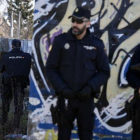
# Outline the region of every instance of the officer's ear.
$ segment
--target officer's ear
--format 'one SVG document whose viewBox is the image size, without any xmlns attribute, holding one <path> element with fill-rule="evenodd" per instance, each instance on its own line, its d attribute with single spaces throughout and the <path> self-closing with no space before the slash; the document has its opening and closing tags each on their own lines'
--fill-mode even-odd
<svg viewBox="0 0 140 140">
<path fill-rule="evenodd" d="M 86 23 L 86 27 L 89 28 L 90 26 L 90 21 L 87 21 Z"/>
</svg>

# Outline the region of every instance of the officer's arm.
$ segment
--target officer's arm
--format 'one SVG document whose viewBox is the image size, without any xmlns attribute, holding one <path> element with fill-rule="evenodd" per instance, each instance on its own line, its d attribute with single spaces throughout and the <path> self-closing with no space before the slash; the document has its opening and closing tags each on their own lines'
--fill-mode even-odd
<svg viewBox="0 0 140 140">
<path fill-rule="evenodd" d="M 110 76 L 110 71 L 108 59 L 106 54 L 105 53 L 104 48 L 105 48 L 103 43 L 101 40 L 100 45 L 97 49 L 98 53 L 97 51 L 98 55 L 97 53 L 96 63 L 97 73 L 93 78 L 92 76 L 91 80 L 87 83 L 91 85 L 94 91 L 98 91 L 99 88 L 104 84 L 105 84 Z"/>
<path fill-rule="evenodd" d="M 29 53 L 30 57 L 29 62 L 30 70 L 32 66 L 32 63 L 33 59 L 31 55 Z"/>
<path fill-rule="evenodd" d="M 0 72 L 3 73 L 5 69 L 4 61 L 4 57 L 2 57 L 1 65 L 0 68 Z"/>
<path fill-rule="evenodd" d="M 29 53 L 29 62 L 28 60 L 29 66 L 29 74 L 32 66 L 32 61 L 33 59 L 31 55 Z M 27 85 L 30 85 L 30 79 L 28 74 L 27 81 Z"/>
<path fill-rule="evenodd" d="M 140 63 L 140 44 L 136 49 L 134 54 L 131 60 L 130 65 L 128 69 L 128 71 L 126 75 L 126 78 L 130 86 L 135 89 L 139 89 L 140 87 L 140 71 L 136 70 L 132 70 L 131 67 L 133 65 Z"/>
<path fill-rule="evenodd" d="M 48 80 L 50 81 L 52 85 L 56 92 L 60 93 L 60 91 L 66 87 L 66 84 L 65 84 L 60 76 L 58 71 L 60 63 L 61 55 L 61 53 L 62 49 L 60 44 L 59 46 L 59 43 L 56 37 L 55 40 L 54 40 L 52 48 L 49 54 L 48 59 L 46 65 L 46 72 Z"/>
</svg>

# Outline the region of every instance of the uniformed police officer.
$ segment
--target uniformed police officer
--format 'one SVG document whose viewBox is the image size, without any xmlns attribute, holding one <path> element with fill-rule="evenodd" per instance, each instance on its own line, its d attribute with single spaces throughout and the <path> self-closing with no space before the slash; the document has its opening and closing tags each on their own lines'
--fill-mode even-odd
<svg viewBox="0 0 140 140">
<path fill-rule="evenodd" d="M 4 124 L 7 120 L 10 104 L 11 101 L 13 96 L 14 96 L 14 104 L 15 108 L 14 115 L 14 120 L 15 128 L 19 128 L 20 118 L 20 117 L 22 114 L 23 108 L 24 90 L 29 82 L 28 76 L 29 76 L 30 69 L 31 65 L 31 55 L 20 50 L 21 46 L 21 41 L 16 39 L 12 40 L 12 50 L 9 52 L 3 55 L 2 59 L 1 70 L 0 70 L 3 76 L 2 77 L 3 90 L 2 95 L 2 124 Z"/>
<path fill-rule="evenodd" d="M 138 69 L 132 68 L 138 64 L 140 64 L 140 45 L 138 45 L 132 58 L 131 57 L 131 62 L 126 75 L 126 78 L 129 84 L 133 89 L 134 87 L 134 96 L 135 100 L 132 107 L 133 107 L 133 111 L 132 124 L 133 129 L 132 138 L 134 140 L 140 140 L 140 71 L 139 67 Z"/>
<path fill-rule="evenodd" d="M 103 42 L 99 39 L 93 36 L 90 32 L 88 28 L 90 25 L 90 10 L 85 9 L 81 7 L 77 7 L 69 18 L 71 18 L 72 26 L 68 32 L 58 36 L 54 40 L 53 45 L 48 58 L 46 66 L 47 77 L 51 83 L 55 90 L 57 95 L 59 96 L 58 106 L 59 110 L 58 127 L 58 140 L 70 140 L 71 132 L 73 128 L 73 122 L 76 117 L 77 119 L 78 129 L 78 133 L 80 140 L 92 140 L 92 135 L 94 120 L 93 110 L 94 108 L 93 98 L 96 91 L 98 91 L 103 84 L 106 83 L 110 75 L 110 71 L 109 66 L 107 55 L 105 53 L 105 48 Z"/>
</svg>

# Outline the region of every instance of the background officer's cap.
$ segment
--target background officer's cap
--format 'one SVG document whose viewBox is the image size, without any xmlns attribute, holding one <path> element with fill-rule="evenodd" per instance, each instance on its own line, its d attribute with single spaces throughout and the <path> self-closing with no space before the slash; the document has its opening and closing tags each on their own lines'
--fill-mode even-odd
<svg viewBox="0 0 140 140">
<path fill-rule="evenodd" d="M 86 9 L 82 7 L 76 7 L 72 15 L 67 18 L 69 18 L 74 17 L 78 19 L 82 19 L 86 18 L 90 20 L 91 13 L 90 10 Z"/>
<path fill-rule="evenodd" d="M 12 42 L 12 46 L 15 48 L 20 48 L 21 46 L 21 41 L 17 39 L 13 39 Z"/>
</svg>

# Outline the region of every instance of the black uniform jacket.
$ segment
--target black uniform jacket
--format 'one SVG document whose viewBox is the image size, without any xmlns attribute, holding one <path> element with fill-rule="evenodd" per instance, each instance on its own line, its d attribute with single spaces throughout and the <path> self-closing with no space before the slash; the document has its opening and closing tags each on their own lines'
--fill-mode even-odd
<svg viewBox="0 0 140 140">
<path fill-rule="evenodd" d="M 63 88 L 68 87 L 74 91 L 75 92 L 79 92 L 82 88 L 88 84 L 92 86 L 93 90 L 96 91 L 106 82 L 110 75 L 110 70 L 107 55 L 105 54 L 103 42 L 99 39 L 90 34 L 89 30 L 87 30 L 87 33 L 83 39 L 79 40 L 71 33 L 71 28 L 68 32 L 58 36 L 54 39 L 53 45 L 48 58 L 46 66 L 46 70 L 47 76 L 49 80 L 54 88 L 56 92 L 60 93 Z"/>
<path fill-rule="evenodd" d="M 140 87 L 140 71 L 132 69 L 131 70 L 131 66 L 135 65 L 140 63 L 140 45 L 138 45 L 132 58 L 131 57 L 131 61 L 126 75 L 126 78 L 130 86 L 135 89 L 139 89 Z"/>
<path fill-rule="evenodd" d="M 1 69 L 0 71 L 5 74 L 2 75 L 4 76 L 3 79 L 4 84 L 10 83 L 9 82 L 9 78 L 17 78 L 18 81 L 22 83 L 26 83 L 28 80 L 28 78 L 31 66 L 31 55 L 27 53 L 25 53 L 19 49 L 13 49 L 13 50 L 3 55 L 2 60 Z"/>
</svg>

